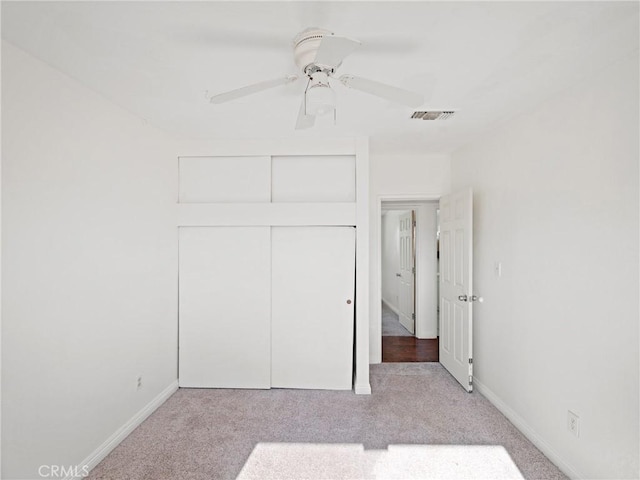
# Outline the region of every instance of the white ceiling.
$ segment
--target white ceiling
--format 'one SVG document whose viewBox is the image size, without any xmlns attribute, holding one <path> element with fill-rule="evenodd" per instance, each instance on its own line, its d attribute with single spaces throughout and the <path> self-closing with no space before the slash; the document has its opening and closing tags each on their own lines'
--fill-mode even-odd
<svg viewBox="0 0 640 480">
<path fill-rule="evenodd" d="M 369 135 L 378 148 L 393 151 L 447 152 L 615 62 L 638 53 L 638 2 L 157 2 L 2 2 L 2 37 L 158 127 L 177 135 L 194 138 L 341 135 Z M 442 123 L 408 119 L 413 110 L 335 85 L 338 104 L 337 126 L 318 126 L 310 131 L 293 132 L 304 81 L 220 105 L 210 105 L 204 96 L 295 72 L 290 41 L 302 29 L 315 25 L 362 41 L 362 46 L 345 60 L 338 73 L 351 73 L 424 93 L 429 97 L 422 109 L 456 109 L 456 116 Z"/>
</svg>

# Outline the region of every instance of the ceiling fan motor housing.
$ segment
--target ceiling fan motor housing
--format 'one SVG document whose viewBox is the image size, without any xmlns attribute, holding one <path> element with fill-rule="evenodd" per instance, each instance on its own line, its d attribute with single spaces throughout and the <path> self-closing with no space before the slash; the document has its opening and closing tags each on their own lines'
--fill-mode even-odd
<svg viewBox="0 0 640 480">
<path fill-rule="evenodd" d="M 317 51 L 324 36 L 329 35 L 333 35 L 333 33 L 325 29 L 315 27 L 306 29 L 298 34 L 293 40 L 294 56 L 294 60 L 297 67 L 306 74 L 308 74 L 307 69 L 315 65 L 314 63 Z"/>
</svg>

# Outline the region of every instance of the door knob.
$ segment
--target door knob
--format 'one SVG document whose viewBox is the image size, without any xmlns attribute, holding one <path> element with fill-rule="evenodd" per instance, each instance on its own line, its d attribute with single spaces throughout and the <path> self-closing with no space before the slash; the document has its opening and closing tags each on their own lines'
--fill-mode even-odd
<svg viewBox="0 0 640 480">
<path fill-rule="evenodd" d="M 347 304 L 351 304 L 352 302 L 349 298 L 346 302 Z"/>
<path fill-rule="evenodd" d="M 401 277 L 401 273 L 396 273 L 396 277 Z"/>
<path fill-rule="evenodd" d="M 483 303 L 483 297 L 480 297 L 475 295 L 471 295 L 470 297 L 466 295 L 459 295 L 457 300 L 464 302 L 476 302 Z"/>
</svg>

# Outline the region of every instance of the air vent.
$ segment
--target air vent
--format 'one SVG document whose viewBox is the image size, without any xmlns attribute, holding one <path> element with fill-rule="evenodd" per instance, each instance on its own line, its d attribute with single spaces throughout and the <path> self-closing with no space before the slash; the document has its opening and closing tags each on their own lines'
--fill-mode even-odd
<svg viewBox="0 0 640 480">
<path fill-rule="evenodd" d="M 454 115 L 455 111 L 417 111 L 412 114 L 411 119 L 433 120 L 446 120 L 450 118 Z"/>
</svg>

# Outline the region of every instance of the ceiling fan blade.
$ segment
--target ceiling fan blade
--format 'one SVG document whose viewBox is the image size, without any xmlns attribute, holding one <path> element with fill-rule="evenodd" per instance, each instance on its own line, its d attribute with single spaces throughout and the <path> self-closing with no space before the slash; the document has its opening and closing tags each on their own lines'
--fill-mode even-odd
<svg viewBox="0 0 640 480">
<path fill-rule="evenodd" d="M 345 86 L 371 94 L 388 100 L 393 102 L 402 104 L 411 107 L 416 107 L 424 103 L 424 98 L 422 94 L 413 92 L 364 78 L 351 75 L 342 75 L 339 79 Z"/>
<path fill-rule="evenodd" d="M 242 97 L 253 94 L 278 86 L 290 83 L 298 79 L 298 75 L 288 75 L 288 76 L 261 82 L 216 95 L 210 97 L 210 103 L 218 104 L 230 101 Z"/>
<path fill-rule="evenodd" d="M 303 96 L 296 123 L 295 129 L 298 130 L 311 128 L 315 122 L 315 116 L 306 114 L 305 104 L 305 100 Z"/>
<path fill-rule="evenodd" d="M 345 37 L 330 35 L 325 35 L 322 39 L 315 58 L 314 63 L 325 66 L 332 67 L 336 67 L 361 44 L 359 41 Z"/>
</svg>

